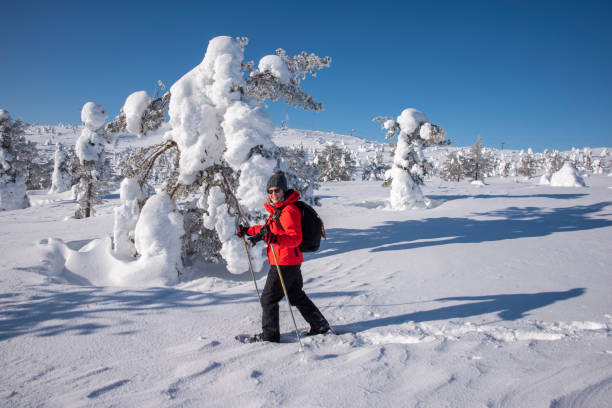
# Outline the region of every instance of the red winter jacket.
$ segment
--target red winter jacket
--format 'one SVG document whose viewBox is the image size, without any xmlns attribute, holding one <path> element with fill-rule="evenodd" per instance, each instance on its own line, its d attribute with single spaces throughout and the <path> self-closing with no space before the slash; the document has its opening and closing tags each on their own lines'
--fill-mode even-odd
<svg viewBox="0 0 612 408">
<path fill-rule="evenodd" d="M 302 243 L 301 213 L 297 206 L 287 204 L 292 204 L 298 201 L 300 197 L 300 193 L 296 191 L 288 190 L 288 196 L 283 202 L 276 204 L 271 204 L 265 203 L 264 205 L 270 216 L 265 223 L 270 227 L 270 231 L 278 237 L 278 243 L 272 244 L 278 260 L 278 265 L 300 265 L 303 261 L 303 257 L 302 253 L 298 247 Z M 275 213 L 276 209 L 282 206 L 286 206 L 282 211 L 279 218 L 280 223 L 283 229 L 279 227 L 277 222 L 273 220 L 271 216 Z M 247 234 L 252 235 L 259 233 L 263 225 L 256 225 L 249 228 Z M 275 265 L 275 259 L 269 246 L 267 252 L 268 260 L 271 265 Z"/>
</svg>

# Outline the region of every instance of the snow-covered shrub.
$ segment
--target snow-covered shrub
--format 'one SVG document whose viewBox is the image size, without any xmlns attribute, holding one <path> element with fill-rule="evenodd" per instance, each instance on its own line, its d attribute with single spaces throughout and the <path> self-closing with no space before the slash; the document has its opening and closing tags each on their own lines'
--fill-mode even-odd
<svg viewBox="0 0 612 408">
<path fill-rule="evenodd" d="M 556 187 L 586 187 L 586 184 L 574 166 L 570 162 L 566 162 L 562 168 L 557 172 L 553 174 L 550 180 L 550 185 Z"/>
<path fill-rule="evenodd" d="M 20 209 L 29 207 L 29 200 L 26 194 L 26 185 L 22 172 L 23 168 L 18 161 L 19 150 L 25 143 L 25 139 L 23 135 L 23 126 L 20 120 L 13 122 L 9 113 L 5 109 L 0 109 L 0 211 Z"/>
<path fill-rule="evenodd" d="M 385 117 L 377 117 L 372 120 L 381 123 L 382 128 L 386 130 L 387 139 L 397 136 L 397 145 L 394 156 L 393 166 L 388 173 L 391 179 L 390 208 L 396 210 L 401 210 L 416 207 L 424 207 L 426 204 L 419 185 L 423 184 L 429 168 L 422 151 L 424 147 L 435 145 L 447 145 L 451 142 L 444 139 L 445 131 L 437 125 L 431 124 L 425 114 L 413 108 L 407 108 L 396 119 Z"/>
<path fill-rule="evenodd" d="M 79 160 L 80 166 L 80 179 L 77 189 L 77 207 L 75 213 L 75 218 L 84 218 L 92 216 L 92 209 L 94 204 L 99 202 L 99 193 L 100 183 L 104 178 L 108 169 L 105 166 L 105 154 L 104 145 L 111 142 L 110 138 L 104 130 L 104 126 L 107 116 L 106 109 L 101 105 L 92 102 L 88 102 L 82 107 L 81 117 L 83 124 L 82 132 L 75 145 L 75 152 Z"/>
</svg>

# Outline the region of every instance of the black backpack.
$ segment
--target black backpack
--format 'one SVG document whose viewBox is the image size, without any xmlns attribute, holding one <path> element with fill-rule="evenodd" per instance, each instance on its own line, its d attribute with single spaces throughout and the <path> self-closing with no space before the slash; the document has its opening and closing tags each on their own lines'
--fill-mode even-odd
<svg viewBox="0 0 612 408">
<path fill-rule="evenodd" d="M 308 204 L 302 201 L 298 201 L 289 205 L 293 205 L 297 206 L 301 214 L 301 223 L 303 239 L 301 244 L 299 246 L 300 251 L 305 252 L 314 252 L 318 250 L 320 246 L 321 238 L 326 239 L 326 235 L 323 222 L 315 210 Z M 281 212 L 288 205 L 286 205 L 277 209 L 271 218 L 276 221 L 278 226 L 284 231 L 279 219 Z"/>
</svg>

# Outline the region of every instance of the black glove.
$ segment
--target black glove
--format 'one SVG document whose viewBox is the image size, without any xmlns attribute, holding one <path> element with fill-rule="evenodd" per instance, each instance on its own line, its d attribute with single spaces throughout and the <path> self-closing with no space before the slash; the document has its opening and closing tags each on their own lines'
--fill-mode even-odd
<svg viewBox="0 0 612 408">
<path fill-rule="evenodd" d="M 238 228 L 237 232 L 237 236 L 241 238 L 245 235 L 248 235 L 248 226 L 239 225 Z"/>
<path fill-rule="evenodd" d="M 255 246 L 258 242 L 262 240 L 265 235 L 271 233 L 269 228 L 268 225 L 264 225 L 261 229 L 257 234 L 250 237 L 247 239 L 250 241 L 252 246 Z"/>
</svg>

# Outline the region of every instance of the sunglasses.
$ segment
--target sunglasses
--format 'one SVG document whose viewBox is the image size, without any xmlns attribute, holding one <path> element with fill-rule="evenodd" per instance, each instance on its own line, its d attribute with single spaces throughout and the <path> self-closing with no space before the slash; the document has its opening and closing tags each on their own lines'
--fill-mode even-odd
<svg viewBox="0 0 612 408">
<path fill-rule="evenodd" d="M 273 188 L 275 189 L 270 189 L 268 190 L 268 194 L 280 193 L 283 190 L 279 188 Z"/>
</svg>

